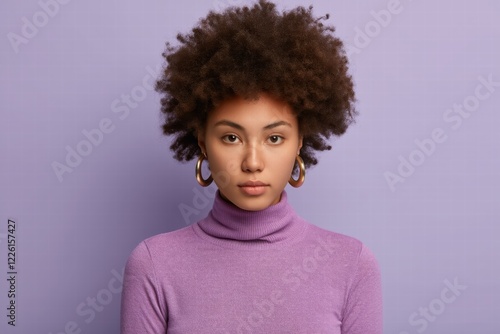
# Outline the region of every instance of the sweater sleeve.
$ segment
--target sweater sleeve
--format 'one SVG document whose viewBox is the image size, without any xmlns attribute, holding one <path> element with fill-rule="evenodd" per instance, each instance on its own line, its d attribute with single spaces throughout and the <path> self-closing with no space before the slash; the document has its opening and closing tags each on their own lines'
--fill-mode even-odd
<svg viewBox="0 0 500 334">
<path fill-rule="evenodd" d="M 121 334 L 136 334 L 140 333 L 157 334 L 165 334 L 167 326 L 166 311 L 160 302 L 160 297 L 155 270 L 147 245 L 144 240 L 133 250 L 126 264 L 123 281 L 123 285 L 121 307 Z"/>
<path fill-rule="evenodd" d="M 378 263 L 373 254 L 366 246 L 362 245 L 357 264 L 350 283 L 346 298 L 343 315 L 342 328 L 342 334 L 383 334 L 383 316 L 382 301 L 381 278 Z"/>
</svg>

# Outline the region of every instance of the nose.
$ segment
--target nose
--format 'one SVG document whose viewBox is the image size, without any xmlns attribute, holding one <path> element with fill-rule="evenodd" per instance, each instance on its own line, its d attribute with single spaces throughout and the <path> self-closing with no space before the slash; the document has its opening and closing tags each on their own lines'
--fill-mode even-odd
<svg viewBox="0 0 500 334">
<path fill-rule="evenodd" d="M 245 151 L 241 166 L 243 171 L 251 173 L 257 172 L 261 172 L 264 167 L 264 160 L 262 154 L 258 148 L 254 146 L 249 146 Z"/>
</svg>

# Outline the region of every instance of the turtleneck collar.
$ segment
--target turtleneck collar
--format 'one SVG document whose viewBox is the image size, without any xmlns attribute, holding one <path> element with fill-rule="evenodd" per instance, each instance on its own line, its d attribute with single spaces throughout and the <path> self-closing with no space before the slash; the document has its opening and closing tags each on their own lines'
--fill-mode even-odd
<svg viewBox="0 0 500 334">
<path fill-rule="evenodd" d="M 291 243 L 303 236 L 308 223 L 299 217 L 288 202 L 286 191 L 283 191 L 279 202 L 263 210 L 257 211 L 250 211 L 244 210 L 225 200 L 221 196 L 219 191 L 217 191 L 212 209 L 207 217 L 197 223 L 193 227 L 198 235 L 213 242 L 223 245 L 244 248 L 252 247 L 261 248 L 271 247 L 280 244 Z"/>
</svg>

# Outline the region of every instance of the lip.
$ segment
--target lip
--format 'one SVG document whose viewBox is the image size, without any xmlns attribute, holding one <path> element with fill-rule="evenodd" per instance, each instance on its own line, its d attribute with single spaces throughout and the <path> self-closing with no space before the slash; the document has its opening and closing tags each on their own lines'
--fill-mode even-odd
<svg viewBox="0 0 500 334">
<path fill-rule="evenodd" d="M 247 182 L 240 184 L 237 185 L 240 187 L 252 187 L 267 186 L 267 184 L 260 181 L 247 181 Z"/>
<path fill-rule="evenodd" d="M 255 196 L 261 195 L 266 191 L 266 187 L 270 186 L 269 185 L 260 181 L 247 181 L 247 182 L 240 184 L 238 184 L 238 186 L 242 191 L 243 192 L 248 195 Z"/>
</svg>

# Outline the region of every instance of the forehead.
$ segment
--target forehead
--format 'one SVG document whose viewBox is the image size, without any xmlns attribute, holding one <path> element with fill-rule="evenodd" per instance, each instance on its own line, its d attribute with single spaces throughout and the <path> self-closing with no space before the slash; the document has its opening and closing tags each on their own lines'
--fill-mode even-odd
<svg viewBox="0 0 500 334">
<path fill-rule="evenodd" d="M 238 97 L 225 101 L 211 111 L 208 117 L 207 125 L 212 125 L 222 120 L 229 120 L 244 126 L 264 126 L 275 122 L 284 121 L 289 123 L 295 127 L 297 126 L 297 118 L 293 112 L 292 108 L 287 103 L 264 94 L 261 94 L 257 100 L 248 100 Z"/>
</svg>

